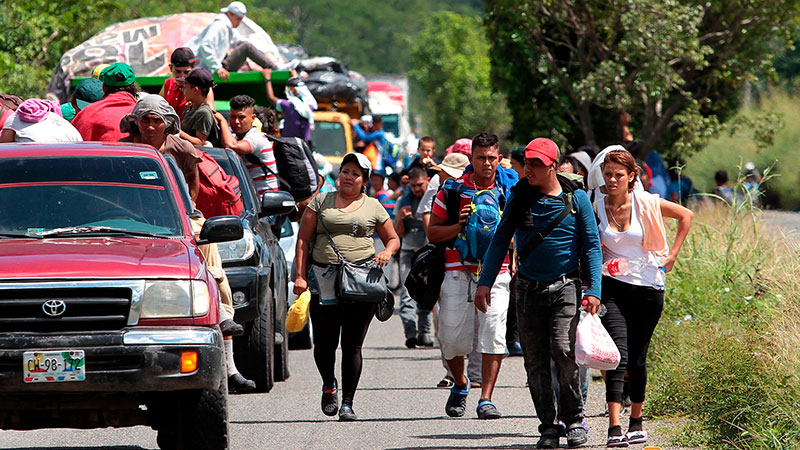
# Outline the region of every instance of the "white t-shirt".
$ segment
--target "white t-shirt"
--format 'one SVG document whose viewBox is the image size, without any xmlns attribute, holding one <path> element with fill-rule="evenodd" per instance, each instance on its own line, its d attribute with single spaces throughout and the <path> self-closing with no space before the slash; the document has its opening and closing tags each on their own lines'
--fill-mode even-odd
<svg viewBox="0 0 800 450">
<path fill-rule="evenodd" d="M 427 188 L 422 198 L 421 199 L 416 212 L 420 216 L 431 213 L 436 194 L 438 193 L 440 185 L 440 175 L 436 173 L 430 180 Z"/>
<path fill-rule="evenodd" d="M 259 195 L 263 194 L 266 190 L 279 190 L 279 184 L 276 175 L 278 172 L 277 164 L 273 152 L 273 144 L 264 133 L 254 127 L 241 139 L 250 145 L 253 154 L 269 169 L 274 173 L 265 173 L 260 164 L 255 164 L 248 161 L 247 168 L 253 181 L 255 187 Z"/>
<path fill-rule="evenodd" d="M 603 250 L 604 264 L 615 258 L 623 258 L 630 261 L 641 260 L 647 263 L 644 271 L 640 272 L 635 270 L 631 274 L 612 277 L 615 279 L 630 284 L 641 286 L 653 287 L 656 282 L 656 275 L 660 264 L 656 258 L 651 252 L 643 250 L 643 229 L 636 206 L 636 202 L 632 201 L 631 226 L 624 232 L 617 231 L 615 227 L 609 224 L 609 219 L 605 206 L 605 195 L 597 203 L 597 212 L 600 220 L 599 232 Z"/>
<path fill-rule="evenodd" d="M 15 131 L 15 142 L 78 142 L 83 141 L 82 136 L 72 124 L 56 113 L 50 112 L 45 120 L 35 123 L 26 122 L 19 118 L 16 113 L 12 113 L 7 119 L 2 129 L 10 129 Z"/>
</svg>

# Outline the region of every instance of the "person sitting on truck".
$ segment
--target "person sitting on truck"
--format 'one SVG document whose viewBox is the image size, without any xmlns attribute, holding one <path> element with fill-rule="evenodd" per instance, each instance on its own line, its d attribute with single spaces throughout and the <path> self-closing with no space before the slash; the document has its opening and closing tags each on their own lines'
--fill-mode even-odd
<svg viewBox="0 0 800 450">
<path fill-rule="evenodd" d="M 92 103 L 102 100 L 104 95 L 102 82 L 94 78 L 86 78 L 79 83 L 69 101 L 60 105 L 61 114 L 65 120 L 71 121 L 80 110 Z"/>
<path fill-rule="evenodd" d="M 197 59 L 191 49 L 187 47 L 181 47 L 174 50 L 171 56 L 169 66 L 172 76 L 166 79 L 159 94 L 166 99 L 178 115 L 182 121 L 184 118 L 185 110 L 189 108 L 190 104 L 185 98 L 183 92 L 183 83 L 176 79 L 185 78 L 197 63 Z"/>
<path fill-rule="evenodd" d="M 286 83 L 285 93 L 286 99 L 278 99 L 273 90 L 271 79 L 273 69 L 263 69 L 262 73 L 264 77 L 267 96 L 275 105 L 275 109 L 284 114 L 284 125 L 280 135 L 284 137 L 297 137 L 309 142 L 311 138 L 311 130 L 314 123 L 313 112 L 318 106 L 313 96 L 294 70 L 290 71 L 291 77 Z"/>
<path fill-rule="evenodd" d="M 247 12 L 246 6 L 241 1 L 233 1 L 228 6 L 221 9 L 219 14 L 212 23 L 184 45 L 193 51 L 202 67 L 218 75 L 220 79 L 227 80 L 230 76 L 230 72 L 236 72 L 245 62 L 249 58 L 261 67 L 277 69 L 276 65 L 261 51 L 251 42 L 239 35 L 236 29 L 242 22 Z M 295 60 L 290 63 L 296 65 Z"/>
<path fill-rule="evenodd" d="M 103 84 L 104 98 L 87 106 L 79 111 L 72 121 L 72 125 L 79 131 L 85 141 L 98 141 L 117 142 L 126 135 L 120 131 L 120 119 L 132 111 L 137 101 L 137 88 L 135 84 L 135 75 L 131 66 L 122 62 L 117 62 L 105 68 L 100 74 L 99 79 Z"/>
<path fill-rule="evenodd" d="M 273 152 L 273 145 L 263 132 L 252 125 L 256 117 L 255 110 L 255 101 L 252 97 L 245 95 L 237 95 L 230 100 L 229 124 L 220 112 L 214 113 L 220 125 L 222 142 L 225 148 L 231 149 L 238 154 L 245 156 L 248 170 L 259 195 L 269 190 L 279 190 L 277 175 L 278 171 L 277 165 Z"/>
<path fill-rule="evenodd" d="M 420 167 L 425 169 L 429 178 L 437 174 L 439 170 L 436 170 L 437 162 L 434 157 L 436 151 L 435 144 L 435 140 L 429 136 L 423 136 L 418 143 L 418 155 L 411 163 L 408 169 L 410 170 L 416 167 Z"/>
<path fill-rule="evenodd" d="M 185 112 L 185 117 L 181 124 L 180 137 L 197 146 L 204 146 L 208 140 L 213 144 L 219 139 L 216 128 L 217 122 L 211 107 L 207 103 L 207 98 L 214 85 L 213 78 L 210 72 L 204 68 L 200 67 L 191 70 L 185 77 L 176 80 L 183 83 L 184 96 L 191 106 Z"/>
<path fill-rule="evenodd" d="M 387 140 L 383 128 L 383 121 L 381 116 L 373 116 L 373 124 L 371 128 L 371 132 L 367 133 L 360 127 L 357 119 L 352 120 L 353 129 L 358 138 L 363 141 L 367 146 L 364 153 L 370 160 L 375 170 L 382 170 L 382 164 L 384 149 L 386 149 Z"/>
</svg>

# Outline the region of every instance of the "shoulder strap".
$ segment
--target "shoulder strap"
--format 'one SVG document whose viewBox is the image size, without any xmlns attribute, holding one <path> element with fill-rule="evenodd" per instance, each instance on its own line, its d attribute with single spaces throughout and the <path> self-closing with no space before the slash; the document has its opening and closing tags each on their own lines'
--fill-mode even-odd
<svg viewBox="0 0 800 450">
<path fill-rule="evenodd" d="M 277 178 L 280 183 L 286 186 L 290 186 L 290 184 L 277 173 L 264 164 L 257 156 L 251 153 L 245 155 L 245 158 L 248 162 L 256 164 L 260 166 L 262 170 L 265 174 L 271 174 Z"/>
<path fill-rule="evenodd" d="M 322 216 L 322 209 L 321 204 L 319 201 L 319 196 L 315 197 L 315 201 L 317 204 L 317 213 L 319 217 L 319 222 L 322 226 L 323 230 L 328 238 L 330 243 L 336 254 L 339 259 L 339 263 L 342 264 L 345 260 L 343 256 L 334 242 L 327 228 L 324 223 Z"/>
<path fill-rule="evenodd" d="M 564 207 L 560 214 L 542 231 L 531 239 L 525 247 L 519 254 L 519 260 L 521 264 L 545 239 L 571 212 L 573 208 L 572 193 L 565 193 L 564 200 Z"/>
</svg>

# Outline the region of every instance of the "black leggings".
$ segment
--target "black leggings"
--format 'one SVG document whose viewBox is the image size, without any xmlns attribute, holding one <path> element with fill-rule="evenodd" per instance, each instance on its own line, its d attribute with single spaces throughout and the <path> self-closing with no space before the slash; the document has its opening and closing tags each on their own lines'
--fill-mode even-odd
<svg viewBox="0 0 800 450">
<path fill-rule="evenodd" d="M 362 371 L 362 345 L 375 312 L 376 305 L 372 303 L 340 304 L 334 305 L 319 305 L 319 294 L 312 294 L 310 305 L 310 317 L 313 325 L 314 359 L 325 386 L 330 388 L 335 378 L 334 370 L 336 354 L 341 332 L 342 362 L 342 376 L 340 382 L 340 387 L 342 391 L 342 404 L 352 405 L 353 399 Z"/>
<path fill-rule="evenodd" d="M 628 372 L 631 402 L 640 404 L 644 401 L 647 378 L 646 359 L 650 342 L 663 310 L 664 300 L 664 292 L 653 288 L 633 285 L 604 276 L 602 280 L 602 301 L 608 308 L 602 322 L 617 346 L 621 356 L 620 363 L 616 370 L 606 371 L 606 401 L 611 402 L 622 402 L 625 371 Z"/>
</svg>

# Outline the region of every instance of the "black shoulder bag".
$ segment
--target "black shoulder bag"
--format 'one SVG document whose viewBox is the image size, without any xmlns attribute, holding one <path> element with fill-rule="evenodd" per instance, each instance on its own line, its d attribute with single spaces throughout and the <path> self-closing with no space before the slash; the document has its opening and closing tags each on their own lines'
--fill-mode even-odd
<svg viewBox="0 0 800 450">
<path fill-rule="evenodd" d="M 388 288 L 388 284 L 382 268 L 371 259 L 366 260 L 356 263 L 351 263 L 345 259 L 334 242 L 323 221 L 321 205 L 317 199 L 318 214 L 321 216 L 319 220 L 339 260 L 336 266 L 335 293 L 337 299 L 343 303 L 375 303 L 379 305 L 375 316 L 382 321 L 387 321 L 394 311 L 394 296 Z"/>
</svg>

